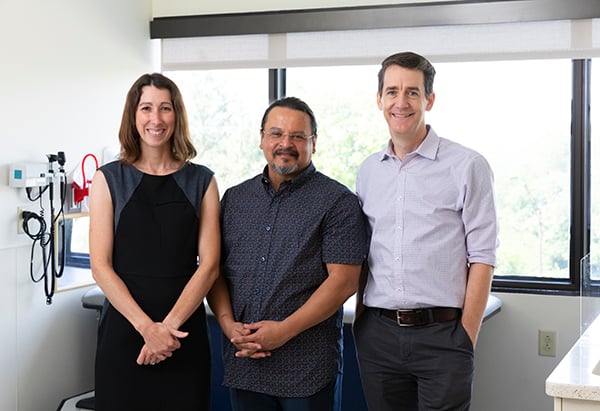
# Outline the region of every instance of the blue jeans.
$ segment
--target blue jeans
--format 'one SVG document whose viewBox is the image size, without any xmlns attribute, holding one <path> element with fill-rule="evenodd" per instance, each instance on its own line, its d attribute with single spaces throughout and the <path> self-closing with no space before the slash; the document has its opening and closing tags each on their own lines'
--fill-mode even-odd
<svg viewBox="0 0 600 411">
<path fill-rule="evenodd" d="M 296 398 L 284 397 L 278 397 L 266 394 L 232 388 L 231 393 L 232 411 L 341 411 L 341 405 L 342 374 L 340 372 L 336 378 L 323 389 L 312 396 Z"/>
</svg>

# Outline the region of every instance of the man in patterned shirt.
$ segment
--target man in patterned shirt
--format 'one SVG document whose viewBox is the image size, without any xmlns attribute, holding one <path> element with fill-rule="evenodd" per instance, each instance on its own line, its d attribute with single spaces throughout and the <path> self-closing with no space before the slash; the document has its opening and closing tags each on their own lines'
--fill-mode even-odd
<svg viewBox="0 0 600 411">
<path fill-rule="evenodd" d="M 290 97 L 275 101 L 267 108 L 261 123 L 260 142 L 267 164 L 262 173 L 226 191 L 221 202 L 222 250 L 222 272 L 209 296 L 209 303 L 226 337 L 223 343 L 224 367 L 224 385 L 230 387 L 233 409 L 237 411 L 278 410 L 288 411 L 311 410 L 325 411 L 338 409 L 341 388 L 343 303 L 356 292 L 361 266 L 367 251 L 366 225 L 356 196 L 343 185 L 317 171 L 311 159 L 316 147 L 317 129 L 315 117 L 311 109 L 300 99 Z"/>
</svg>

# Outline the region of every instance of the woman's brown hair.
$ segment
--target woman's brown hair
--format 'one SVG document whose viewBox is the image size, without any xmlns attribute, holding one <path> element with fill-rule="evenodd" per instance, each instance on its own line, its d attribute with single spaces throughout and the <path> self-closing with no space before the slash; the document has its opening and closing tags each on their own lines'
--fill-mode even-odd
<svg viewBox="0 0 600 411">
<path fill-rule="evenodd" d="M 132 164 L 139 159 L 141 155 L 140 136 L 137 130 L 136 123 L 136 112 L 141 96 L 143 88 L 147 86 L 153 86 L 160 89 L 165 89 L 169 91 L 171 96 L 171 100 L 175 114 L 175 128 L 170 140 L 171 151 L 175 159 L 179 161 L 188 161 L 195 157 L 197 153 L 191 139 L 186 111 L 182 96 L 176 84 L 171 80 L 165 76 L 159 73 L 143 74 L 139 79 L 137 79 L 130 89 L 127 95 L 122 117 L 119 133 L 119 139 L 121 146 L 120 160 Z"/>
</svg>

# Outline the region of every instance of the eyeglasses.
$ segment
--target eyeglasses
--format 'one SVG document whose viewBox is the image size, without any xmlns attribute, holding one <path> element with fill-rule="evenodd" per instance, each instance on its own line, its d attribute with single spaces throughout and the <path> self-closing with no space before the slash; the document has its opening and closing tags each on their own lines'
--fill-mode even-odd
<svg viewBox="0 0 600 411">
<path fill-rule="evenodd" d="M 285 135 L 289 136 L 290 140 L 294 142 L 300 143 L 304 143 L 315 136 L 314 134 L 308 136 L 302 133 L 295 133 L 287 134 L 280 131 L 266 131 L 262 132 L 272 141 L 281 141 Z"/>
</svg>

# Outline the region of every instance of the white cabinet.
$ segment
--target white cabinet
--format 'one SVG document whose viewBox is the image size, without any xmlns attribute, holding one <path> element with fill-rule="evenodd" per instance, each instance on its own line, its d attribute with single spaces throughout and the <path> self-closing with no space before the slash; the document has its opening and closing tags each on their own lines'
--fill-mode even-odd
<svg viewBox="0 0 600 411">
<path fill-rule="evenodd" d="M 554 398 L 554 411 L 600 411 L 600 317 L 595 319 L 557 366 L 546 380 L 546 394 Z"/>
<path fill-rule="evenodd" d="M 600 410 L 600 402 L 596 401 L 583 400 L 577 399 L 564 398 L 560 398 L 554 397 L 554 411 L 596 411 Z"/>
</svg>

